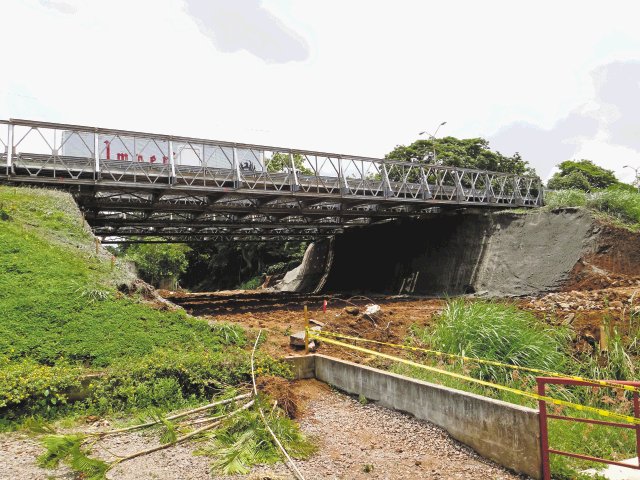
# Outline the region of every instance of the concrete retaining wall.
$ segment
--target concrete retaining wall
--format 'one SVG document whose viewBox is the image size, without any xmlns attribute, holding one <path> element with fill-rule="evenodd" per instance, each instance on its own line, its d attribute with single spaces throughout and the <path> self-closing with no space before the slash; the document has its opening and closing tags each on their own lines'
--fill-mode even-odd
<svg viewBox="0 0 640 480">
<path fill-rule="evenodd" d="M 525 214 L 479 212 L 451 213 L 444 212 L 420 219 L 405 219 L 348 229 L 336 238 L 334 244 L 334 260 L 324 289 L 330 292 L 366 292 L 450 296 L 476 292 L 492 296 L 527 295 L 560 289 L 569 278 L 571 271 L 584 253 L 590 251 L 594 242 L 593 219 L 587 212 L 577 211 L 549 212 L 545 210 Z"/>
<path fill-rule="evenodd" d="M 298 378 L 316 378 L 350 394 L 363 395 L 368 399 L 390 408 L 409 413 L 420 419 L 426 420 L 444 429 L 454 438 L 472 448 L 481 455 L 507 468 L 537 479 L 541 478 L 540 435 L 537 410 L 532 409 L 421 381 L 322 355 L 311 355 L 306 357 L 288 357 Z"/>
</svg>

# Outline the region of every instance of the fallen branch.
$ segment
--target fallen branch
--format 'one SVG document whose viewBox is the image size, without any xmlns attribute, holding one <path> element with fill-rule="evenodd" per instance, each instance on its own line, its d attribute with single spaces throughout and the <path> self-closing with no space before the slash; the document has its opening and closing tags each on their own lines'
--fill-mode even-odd
<svg viewBox="0 0 640 480">
<path fill-rule="evenodd" d="M 256 404 L 266 428 L 285 457 L 288 462 L 288 464 L 295 475 L 299 480 L 305 480 L 303 475 L 298 469 L 291 458 L 270 427 L 262 410 L 258 404 Z M 251 356 L 251 371 L 254 395 L 257 399 L 257 388 L 255 379 L 254 360 L 255 354 L 262 330 L 260 330 L 256 339 Z"/>
<path fill-rule="evenodd" d="M 195 437 L 206 431 L 210 430 L 222 423 L 222 419 L 210 425 L 205 426 L 195 430 L 188 434 L 178 438 L 173 442 L 133 453 L 129 455 L 116 460 L 112 462 L 109 468 L 112 468 L 116 465 L 125 461 L 144 455 L 168 448 L 175 445 Z M 255 403 L 255 399 L 247 403 L 247 404 L 225 416 L 226 419 L 238 413 L 251 407 Z"/>
<path fill-rule="evenodd" d="M 177 414 L 166 417 L 166 420 L 170 421 L 204 411 L 214 407 L 227 404 L 239 400 L 250 397 L 251 393 L 239 395 L 232 398 L 215 402 L 190 410 Z M 109 431 L 92 433 L 91 435 L 101 437 L 109 435 L 113 435 L 127 432 L 152 426 L 161 423 L 158 419 L 147 423 L 146 423 Z"/>
</svg>

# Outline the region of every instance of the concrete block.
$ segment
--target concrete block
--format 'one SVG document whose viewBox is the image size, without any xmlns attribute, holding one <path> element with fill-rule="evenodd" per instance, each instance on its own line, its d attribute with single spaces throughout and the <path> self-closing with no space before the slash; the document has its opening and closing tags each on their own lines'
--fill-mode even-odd
<svg viewBox="0 0 640 480">
<path fill-rule="evenodd" d="M 289 356 L 284 358 L 285 362 L 289 363 L 292 367 L 293 371 L 294 379 L 298 380 L 301 379 L 306 379 L 315 378 L 315 361 L 316 355 L 307 355 L 303 356 Z"/>
</svg>

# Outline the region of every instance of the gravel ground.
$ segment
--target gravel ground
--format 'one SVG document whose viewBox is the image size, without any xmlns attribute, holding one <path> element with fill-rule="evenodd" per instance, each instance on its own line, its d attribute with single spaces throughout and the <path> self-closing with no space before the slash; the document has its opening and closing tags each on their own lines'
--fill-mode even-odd
<svg viewBox="0 0 640 480">
<path fill-rule="evenodd" d="M 308 400 L 300 423 L 302 430 L 316 440 L 320 448 L 317 454 L 305 461 L 298 461 L 297 465 L 308 480 L 321 479 L 440 479 L 515 479 L 519 477 L 479 457 L 472 451 L 453 440 L 442 430 L 430 424 L 373 404 L 362 405 L 357 400 L 330 390 L 327 386 L 315 381 L 305 381 L 299 389 Z M 195 480 L 225 479 L 278 480 L 295 478 L 283 464 L 256 468 L 248 476 L 212 477 L 210 473 L 210 459 L 193 455 L 193 445 L 186 444 L 134 459 L 112 469 L 107 476 L 113 480 Z M 33 440 L 18 434 L 0 435 L 0 480 L 73 479 L 72 475 L 64 467 L 54 471 L 43 470 L 37 467 L 34 460 L 41 450 Z M 118 437 L 108 437 L 97 445 L 95 453 L 105 459 L 114 458 L 111 452 L 123 455 L 156 445 L 158 440 L 151 434 L 132 433 Z"/>
</svg>

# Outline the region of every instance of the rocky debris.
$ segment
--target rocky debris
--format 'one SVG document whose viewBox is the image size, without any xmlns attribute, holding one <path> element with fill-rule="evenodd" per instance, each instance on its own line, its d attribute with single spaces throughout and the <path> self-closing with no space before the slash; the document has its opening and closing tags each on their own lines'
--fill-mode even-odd
<svg viewBox="0 0 640 480">
<path fill-rule="evenodd" d="M 355 316 L 359 314 L 360 313 L 360 309 L 358 307 L 354 306 L 348 306 L 344 308 L 344 312 L 348 313 L 347 314 Z"/>
<path fill-rule="evenodd" d="M 297 348 L 305 348 L 305 331 L 300 331 L 290 335 L 290 346 Z M 309 349 L 313 352 L 316 348 L 316 342 L 313 340 L 309 340 Z M 323 326 L 316 325 L 310 328 L 311 331 L 321 331 Z"/>
<path fill-rule="evenodd" d="M 305 331 L 300 331 L 290 335 L 290 346 L 297 348 L 305 348 Z M 309 340 L 309 349 L 315 351 L 316 345 L 314 340 Z"/>
<path fill-rule="evenodd" d="M 632 288 L 608 288 L 603 290 L 591 291 L 575 291 L 551 293 L 539 298 L 530 298 L 524 301 L 524 306 L 529 309 L 541 312 L 553 312 L 557 313 L 568 312 L 599 311 L 626 311 L 636 313 L 639 309 L 640 297 L 633 292 L 640 292 L 640 287 L 636 289 Z"/>
<path fill-rule="evenodd" d="M 374 322 L 378 321 L 382 318 L 383 314 L 382 310 L 380 306 L 376 304 L 367 304 L 364 312 L 363 312 L 362 316 Z"/>
</svg>

